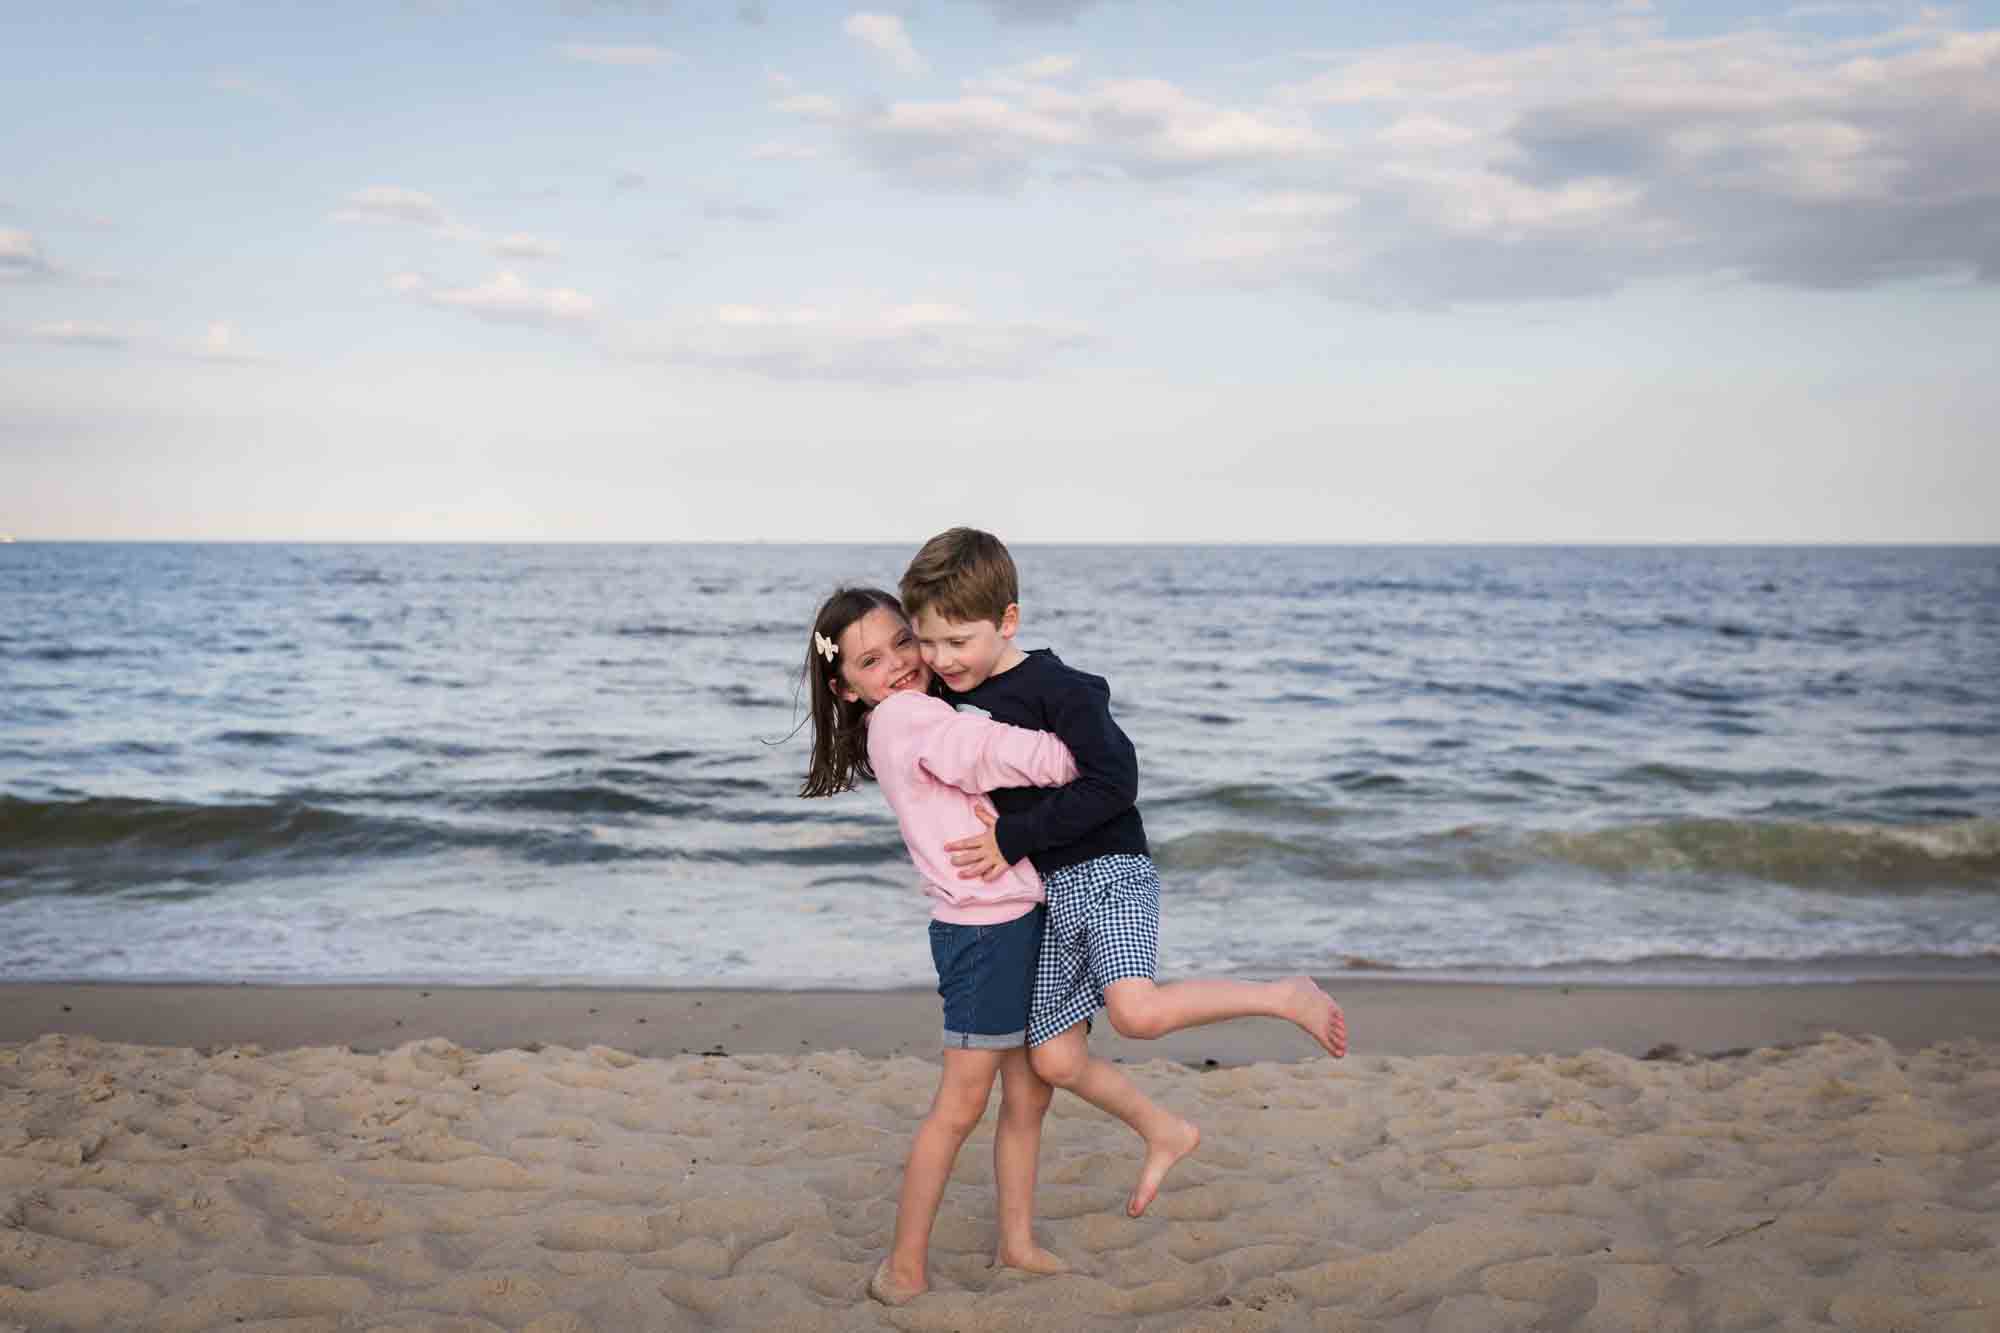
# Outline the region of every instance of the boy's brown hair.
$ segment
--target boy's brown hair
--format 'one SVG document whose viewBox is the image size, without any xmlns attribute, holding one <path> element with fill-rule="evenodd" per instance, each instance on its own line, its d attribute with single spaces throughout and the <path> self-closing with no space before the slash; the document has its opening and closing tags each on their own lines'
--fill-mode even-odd
<svg viewBox="0 0 2000 1333">
<path fill-rule="evenodd" d="M 900 591 L 904 613 L 913 621 L 926 609 L 957 623 L 984 620 L 999 624 L 1009 606 L 1019 602 L 1016 567 L 1004 544 L 990 533 L 967 527 L 954 527 L 928 540 L 911 562 L 901 580 Z"/>
</svg>

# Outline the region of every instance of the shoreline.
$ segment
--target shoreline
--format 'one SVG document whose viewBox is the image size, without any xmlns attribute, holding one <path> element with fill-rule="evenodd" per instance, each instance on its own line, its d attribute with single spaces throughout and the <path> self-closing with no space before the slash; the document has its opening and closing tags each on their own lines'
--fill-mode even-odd
<svg viewBox="0 0 2000 1333">
<path fill-rule="evenodd" d="M 367 1053 L 437 1036 L 474 1051 L 605 1046 L 648 1058 L 709 1053 L 756 1055 L 850 1050 L 865 1057 L 936 1056 L 939 1001 L 931 990 L 861 991 L 626 987 L 0 981 L 0 1044 L 25 1043 L 53 1033 L 148 1046 L 254 1045 L 273 1050 L 336 1045 Z M 1878 1037 L 1905 1051 L 1960 1037 L 2000 1042 L 2000 979 L 1626 986 L 1587 983 L 1518 985 L 1349 976 L 1319 978 L 1347 1012 L 1355 1057 L 1567 1053 L 1606 1048 L 1635 1058 L 1664 1045 L 1701 1055 L 1814 1041 L 1825 1033 Z M 1314 1059 L 1321 1053 L 1289 1026 L 1275 1021 L 1235 1021 L 1143 1043 L 1122 1038 L 1100 1021 L 1092 1037 L 1093 1050 L 1110 1059 L 1229 1065 Z"/>
</svg>

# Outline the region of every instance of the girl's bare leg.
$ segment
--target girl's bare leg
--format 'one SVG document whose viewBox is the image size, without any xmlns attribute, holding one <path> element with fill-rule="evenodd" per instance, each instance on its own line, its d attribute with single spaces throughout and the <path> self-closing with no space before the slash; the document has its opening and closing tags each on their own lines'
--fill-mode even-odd
<svg viewBox="0 0 2000 1333">
<path fill-rule="evenodd" d="M 1292 1021 L 1333 1057 L 1344 1057 L 1347 1047 L 1346 1023 L 1340 1006 L 1309 977 L 1295 976 L 1268 983 L 1221 979 L 1192 979 L 1161 984 L 1141 977 L 1113 981 L 1105 990 L 1106 1013 L 1116 1031 L 1129 1038 L 1154 1039 L 1182 1029 L 1243 1017 L 1264 1016 Z"/>
<path fill-rule="evenodd" d="M 1043 1122 L 1054 1091 L 1034 1073 L 1024 1046 L 1004 1052 L 1000 1064 L 1002 1099 L 994 1143 L 994 1165 L 999 1226 L 994 1264 L 1041 1274 L 1067 1272 L 1069 1267 L 1058 1256 L 1036 1244 L 1033 1233 L 1033 1205 Z"/>
<path fill-rule="evenodd" d="M 1089 1054 L 1083 1023 L 1030 1050 L 1032 1067 L 1046 1082 L 1070 1092 L 1127 1124 L 1145 1140 L 1146 1156 L 1139 1179 L 1128 1199 L 1128 1216 L 1140 1217 L 1152 1202 L 1171 1167 L 1195 1150 L 1201 1140 L 1198 1127 L 1156 1105 L 1117 1066 Z"/>
<path fill-rule="evenodd" d="M 891 1251 L 868 1284 L 869 1296 L 888 1305 L 902 1305 L 928 1290 L 927 1265 L 928 1245 L 939 1204 L 960 1148 L 983 1116 L 1004 1052 L 946 1048 L 939 1086 L 927 1115 L 918 1128 L 907 1159 Z"/>
</svg>

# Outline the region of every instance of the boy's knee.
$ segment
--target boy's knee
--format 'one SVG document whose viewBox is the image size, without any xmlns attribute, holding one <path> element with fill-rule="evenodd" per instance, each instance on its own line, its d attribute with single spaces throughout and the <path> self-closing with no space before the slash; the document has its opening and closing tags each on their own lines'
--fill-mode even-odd
<svg viewBox="0 0 2000 1333">
<path fill-rule="evenodd" d="M 1031 1049 L 1030 1062 L 1035 1073 L 1049 1086 L 1067 1088 L 1081 1076 L 1087 1062 L 1088 1053 L 1080 1044 L 1056 1040 Z"/>
<path fill-rule="evenodd" d="M 1145 995 L 1107 994 L 1106 1013 L 1114 1030 L 1128 1039 L 1148 1040 L 1164 1035 L 1165 1028 L 1163 1016 Z"/>
</svg>

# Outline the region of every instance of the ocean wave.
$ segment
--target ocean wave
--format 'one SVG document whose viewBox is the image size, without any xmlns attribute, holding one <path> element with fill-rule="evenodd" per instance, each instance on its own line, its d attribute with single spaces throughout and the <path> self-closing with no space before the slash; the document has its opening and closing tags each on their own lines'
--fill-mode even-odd
<svg viewBox="0 0 2000 1333">
<path fill-rule="evenodd" d="M 657 638 L 698 637 L 703 632 L 692 627 L 664 624 L 636 624 L 621 626 L 614 632 L 618 637 L 633 638 Z"/>
<path fill-rule="evenodd" d="M 211 738 L 216 744 L 252 747 L 276 747 L 311 744 L 313 739 L 302 733 L 293 731 L 246 728 L 223 730 Z"/>
<path fill-rule="evenodd" d="M 58 664 L 62 663 L 95 661 L 129 656 L 144 655 L 133 649 L 121 647 L 94 645 L 54 644 L 5 655 L 20 660 Z"/>
<path fill-rule="evenodd" d="M 701 757 L 702 751 L 691 749 L 665 749 L 631 757 L 625 761 L 632 763 L 655 764 L 664 765 Z"/>
<path fill-rule="evenodd" d="M 647 816 L 669 818 L 701 817 L 723 819 L 744 813 L 731 807 L 751 798 L 790 794 L 758 779 L 709 776 L 668 777 L 656 771 L 618 766 L 499 781 L 427 783 L 345 787 L 300 786 L 284 792 L 285 800 L 341 809 L 399 806 L 426 806 L 449 812 L 527 812 L 560 816 Z"/>
<path fill-rule="evenodd" d="M 632 858 L 655 859 L 677 855 L 672 849 L 627 846 L 598 839 L 589 828 L 559 829 L 467 827 L 437 820 L 359 813 L 299 800 L 209 804 L 98 796 L 71 801 L 37 801 L 0 795 L 0 899 L 35 892 L 115 892 L 137 885 L 180 881 L 209 884 L 316 870 L 336 859 L 361 862 L 472 849 L 495 850 L 539 864 L 568 864 Z"/>
<path fill-rule="evenodd" d="M 1982 819 L 1908 826 L 1887 826 L 1795 821 L 1754 822 L 1717 819 L 1671 821 L 1577 832 L 1545 831 L 1529 835 L 1524 845 L 1535 854 L 1553 861 L 1613 875 L 1667 873 L 1713 877 L 1743 877 L 1808 888 L 1893 892 L 1929 888 L 2000 889 L 2000 820 Z"/>
<path fill-rule="evenodd" d="M 1389 878 L 1396 872 L 1381 860 L 1364 857 L 1359 847 L 1351 849 L 1322 838 L 1287 837 L 1283 835 L 1239 829 L 1220 829 L 1185 834 L 1155 842 L 1152 851 L 1161 868 L 1169 872 L 1252 871 L 1323 881 L 1347 881 Z"/>
<path fill-rule="evenodd" d="M 906 852 L 902 841 L 892 832 L 890 836 L 819 845 L 718 849 L 692 854 L 692 859 L 743 865 L 812 866 L 819 865 L 848 866 L 906 862 Z"/>
<path fill-rule="evenodd" d="M 1156 841 L 1154 852 L 1163 869 L 1196 874 L 1218 871 L 1242 872 L 1254 878 L 1289 878 L 1337 882 L 1420 882 L 1443 879 L 1510 880 L 1553 868 L 1618 879 L 1659 876 L 1718 890 L 1742 879 L 1847 893 L 1896 895 L 1925 890 L 2000 890 L 2000 820 L 1967 820 L 1905 826 L 1880 826 L 1810 821 L 1689 819 L 1576 830 L 1516 830 L 1504 825 L 1470 825 L 1398 839 L 1350 839 L 1319 833 L 1232 829 L 1199 830 Z"/>
<path fill-rule="evenodd" d="M 1830 781 L 1827 776 L 1810 770 L 1784 768 L 1752 770 L 1736 770 L 1696 765 L 1650 762 L 1623 769 L 1611 776 L 1611 781 L 1637 785 L 1657 785 L 1690 792 L 1708 792 L 1731 788 L 1766 789 L 1824 785 Z"/>
<path fill-rule="evenodd" d="M 1334 822 L 1344 817 L 1342 811 L 1322 801 L 1275 784 L 1224 784 L 1219 786 L 1200 788 L 1160 800 L 1149 800 L 1144 803 L 1144 811 L 1209 809 L 1265 820 L 1318 825 Z"/>
<path fill-rule="evenodd" d="M 502 811 L 525 811 L 560 814 L 683 816 L 701 813 L 707 808 L 702 802 L 664 800 L 627 791 L 615 786 L 589 783 L 542 788 L 528 787 L 456 794 L 449 803 L 466 808 Z"/>
</svg>

